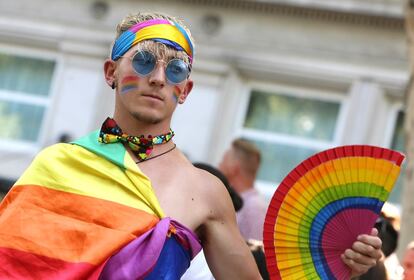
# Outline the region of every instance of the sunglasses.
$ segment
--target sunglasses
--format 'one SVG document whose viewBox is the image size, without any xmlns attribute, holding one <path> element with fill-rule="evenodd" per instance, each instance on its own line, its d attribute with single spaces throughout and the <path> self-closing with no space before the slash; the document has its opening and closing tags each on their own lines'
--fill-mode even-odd
<svg viewBox="0 0 414 280">
<path fill-rule="evenodd" d="M 191 66 L 185 62 L 181 59 L 174 58 L 166 63 L 165 73 L 168 82 L 175 85 L 181 83 L 189 77 L 191 70 Z M 132 58 L 132 66 L 135 72 L 140 76 L 145 77 L 153 72 L 159 60 L 165 63 L 165 62 L 156 58 L 154 54 L 148 51 L 143 50 L 136 53 Z"/>
</svg>

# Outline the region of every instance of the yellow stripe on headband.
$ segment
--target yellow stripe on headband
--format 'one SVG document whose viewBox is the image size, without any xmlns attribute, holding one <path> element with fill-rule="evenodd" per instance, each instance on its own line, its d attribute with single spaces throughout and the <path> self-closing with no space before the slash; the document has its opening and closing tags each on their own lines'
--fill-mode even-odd
<svg viewBox="0 0 414 280">
<path fill-rule="evenodd" d="M 144 40 L 153 39 L 164 39 L 172 41 L 176 43 L 184 49 L 187 54 L 191 57 L 193 56 L 191 48 L 183 34 L 176 27 L 172 25 L 164 24 L 160 24 L 156 25 L 153 25 L 143 28 L 137 32 L 134 40 L 132 46 Z"/>
</svg>

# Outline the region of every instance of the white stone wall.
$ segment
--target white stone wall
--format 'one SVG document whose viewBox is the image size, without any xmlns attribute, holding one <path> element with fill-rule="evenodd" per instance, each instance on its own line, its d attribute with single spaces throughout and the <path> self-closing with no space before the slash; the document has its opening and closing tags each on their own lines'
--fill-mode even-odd
<svg viewBox="0 0 414 280">
<path fill-rule="evenodd" d="M 260 2 L 277 3 L 294 5 L 327 9 L 338 11 L 347 11 L 364 12 L 370 14 L 374 14 L 398 16 L 402 16 L 403 12 L 404 0 L 265 0 Z"/>
</svg>

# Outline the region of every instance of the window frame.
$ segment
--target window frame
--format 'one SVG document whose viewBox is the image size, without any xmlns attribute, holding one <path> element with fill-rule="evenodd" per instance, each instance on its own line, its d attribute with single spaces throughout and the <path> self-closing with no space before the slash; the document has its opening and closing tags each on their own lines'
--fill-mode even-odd
<svg viewBox="0 0 414 280">
<path fill-rule="evenodd" d="M 346 121 L 346 117 L 349 112 L 348 99 L 347 92 L 336 90 L 326 90 L 322 88 L 312 87 L 307 88 L 289 85 L 269 83 L 254 81 L 247 82 L 240 101 L 240 109 L 236 117 L 235 128 L 235 137 L 246 137 L 250 139 L 259 139 L 272 143 L 294 144 L 300 146 L 320 150 L 324 150 L 339 145 L 343 137 Z M 336 124 L 332 140 L 333 141 L 313 140 L 304 137 L 287 135 L 282 133 L 259 131 L 249 128 L 244 128 L 244 122 L 247 115 L 250 98 L 253 91 L 259 91 L 266 94 L 273 94 L 297 98 L 302 98 L 311 100 L 333 102 L 338 103 L 339 107 Z M 264 195 L 269 198 L 273 195 L 275 190 L 281 182 L 271 182 L 257 179 L 255 182 L 256 188 Z"/>
<path fill-rule="evenodd" d="M 389 112 L 388 119 L 387 123 L 385 127 L 384 139 L 383 146 L 391 149 L 392 147 L 394 135 L 397 126 L 398 116 L 400 112 L 404 112 L 407 116 L 406 108 L 404 103 L 400 101 L 393 101 L 395 102 L 391 102 L 391 107 Z M 402 206 L 402 194 L 401 192 L 400 201 L 398 202 L 392 201 L 392 202 L 395 206 L 400 207 Z M 402 181 L 402 188 L 404 188 L 404 181 Z M 404 153 L 406 152 L 404 151 L 400 151 Z M 404 170 L 405 169 L 400 170 L 403 172 Z M 405 164 L 403 163 L 402 167 Z M 406 158 L 405 161 L 407 160 Z"/>
<path fill-rule="evenodd" d="M 385 129 L 383 145 L 386 147 L 391 148 L 394 135 L 397 124 L 398 116 L 399 113 L 402 112 L 406 113 L 406 109 L 403 103 L 401 102 L 393 102 L 390 109 L 389 115 L 387 119 L 388 120 Z"/>
<path fill-rule="evenodd" d="M 50 82 L 49 94 L 46 96 L 33 96 L 27 93 L 0 89 L 0 100 L 5 101 L 18 102 L 23 104 L 44 106 L 44 113 L 42 122 L 39 127 L 39 132 L 37 141 L 30 141 L 18 139 L 12 140 L 4 138 L 0 138 L 0 150 L 10 152 L 14 152 L 34 154 L 45 144 L 48 130 L 52 120 L 52 114 L 54 101 L 56 96 L 58 81 L 62 71 L 62 58 L 56 51 L 48 50 L 40 50 L 30 46 L 26 47 L 11 45 L 0 43 L 0 53 L 5 55 L 25 57 L 44 60 L 53 61 L 55 64 Z"/>
</svg>

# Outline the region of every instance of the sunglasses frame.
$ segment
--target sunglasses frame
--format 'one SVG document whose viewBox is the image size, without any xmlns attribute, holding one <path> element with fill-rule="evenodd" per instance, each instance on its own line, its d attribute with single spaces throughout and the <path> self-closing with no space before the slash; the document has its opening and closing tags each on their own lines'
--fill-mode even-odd
<svg viewBox="0 0 414 280">
<path fill-rule="evenodd" d="M 161 59 L 157 59 L 154 53 L 150 51 L 146 50 L 140 50 L 142 51 L 138 51 L 131 57 L 122 56 L 120 57 L 125 57 L 130 59 L 131 61 L 132 67 L 135 73 L 141 77 L 145 77 L 149 75 L 155 70 L 157 65 L 160 62 L 164 62 L 165 66 L 164 70 L 166 78 L 168 82 L 169 83 L 173 85 L 177 85 L 189 78 L 192 69 L 191 64 L 190 64 L 179 58 L 173 58 L 171 59 L 167 62 Z M 173 60 L 177 60 L 181 61 L 187 66 L 188 72 L 185 79 L 177 83 L 172 81 L 168 78 L 167 71 L 168 66 Z M 151 54 L 155 60 L 155 63 L 153 68 L 149 73 L 145 74 L 139 73 L 135 68 L 133 63 L 134 59 L 139 53 L 143 53 L 144 52 Z"/>
</svg>

